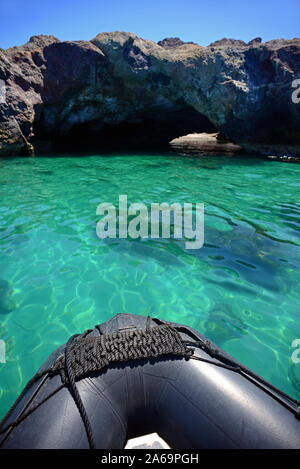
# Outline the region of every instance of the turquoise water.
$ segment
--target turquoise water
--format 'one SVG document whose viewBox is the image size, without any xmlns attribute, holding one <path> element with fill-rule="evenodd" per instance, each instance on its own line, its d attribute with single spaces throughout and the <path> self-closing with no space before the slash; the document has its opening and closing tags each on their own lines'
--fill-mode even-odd
<svg viewBox="0 0 300 469">
<path fill-rule="evenodd" d="M 117 313 L 149 314 L 165 319 L 185 323 L 197 329 L 274 384 L 296 398 L 300 398 L 300 365 L 293 364 L 291 342 L 300 336 L 299 308 L 300 302 L 299 272 L 300 264 L 300 165 L 261 160 L 256 158 L 202 157 L 188 157 L 169 155 L 131 155 L 70 156 L 0 159 L 0 338 L 6 342 L 7 362 L 0 365 L 0 410 L 3 415 L 29 379 L 53 349 L 65 342 L 72 335 L 110 318 Z M 205 202 L 205 246 L 197 251 L 186 250 L 183 240 L 166 239 L 150 240 L 130 239 L 100 240 L 96 235 L 96 207 L 101 202 L 108 201 L 117 205 L 119 194 L 128 194 L 128 202 L 160 202 Z"/>
</svg>

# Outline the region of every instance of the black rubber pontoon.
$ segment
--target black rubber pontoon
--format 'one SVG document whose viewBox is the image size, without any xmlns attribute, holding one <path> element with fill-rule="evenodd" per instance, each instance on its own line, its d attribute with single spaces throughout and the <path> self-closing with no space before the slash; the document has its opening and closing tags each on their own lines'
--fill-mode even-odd
<svg viewBox="0 0 300 469">
<path fill-rule="evenodd" d="M 0 447 L 13 449 L 26 448 L 124 448 L 128 439 L 145 434 L 156 432 L 173 448 L 187 449 L 220 448 L 300 448 L 300 420 L 299 403 L 275 388 L 231 357 L 195 330 L 182 325 L 129 314 L 120 314 L 105 323 L 70 339 L 67 344 L 54 351 L 25 389 L 1 423 L 0 432 Z"/>
</svg>

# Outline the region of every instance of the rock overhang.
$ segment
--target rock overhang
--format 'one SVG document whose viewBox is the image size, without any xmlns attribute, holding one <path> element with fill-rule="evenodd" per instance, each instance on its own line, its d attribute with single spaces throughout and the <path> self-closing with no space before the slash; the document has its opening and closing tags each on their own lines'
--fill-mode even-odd
<svg viewBox="0 0 300 469">
<path fill-rule="evenodd" d="M 100 33 L 90 41 L 73 41 L 61 42 L 53 36 L 34 36 L 23 46 L 0 51 L 0 79 L 4 79 L 8 85 L 7 102 L 5 106 L 0 104 L 1 151 L 9 152 L 9 144 L 14 153 L 19 144 L 20 152 L 32 151 L 32 147 L 39 138 L 53 140 L 67 138 L 80 126 L 82 132 L 89 127 L 95 132 L 94 141 L 101 143 L 101 134 L 107 127 L 151 121 L 164 122 L 167 139 L 170 135 L 166 120 L 172 125 L 177 121 L 169 118 L 173 111 L 176 119 L 196 122 L 199 114 L 199 122 L 210 124 L 212 129 L 223 131 L 229 138 L 249 149 L 272 151 L 272 144 L 281 146 L 281 151 L 299 152 L 300 138 L 300 105 L 295 105 L 291 99 L 293 79 L 300 77 L 300 39 L 270 41 L 264 44 L 257 38 L 247 44 L 240 41 L 225 39 L 214 43 L 207 47 L 175 41 L 171 47 L 167 43 L 165 47 L 127 32 Z M 200 128 L 187 128 L 187 133 L 195 131 L 208 131 Z M 285 129 L 280 121 L 280 114 L 284 117 Z M 190 109 L 191 119 L 186 117 Z"/>
</svg>

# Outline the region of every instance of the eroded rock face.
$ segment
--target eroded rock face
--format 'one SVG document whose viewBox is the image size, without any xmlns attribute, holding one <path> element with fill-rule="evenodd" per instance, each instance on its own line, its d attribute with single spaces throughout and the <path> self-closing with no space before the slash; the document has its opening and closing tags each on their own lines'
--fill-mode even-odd
<svg viewBox="0 0 300 469">
<path fill-rule="evenodd" d="M 23 46 L 0 51 L 0 80 L 4 80 L 6 87 L 5 103 L 0 104 L 0 155 L 31 154 L 41 141 L 67 147 L 91 142 L 95 147 L 115 142 L 114 136 L 121 135 L 121 141 L 129 132 L 133 141 L 145 136 L 144 143 L 157 139 L 168 140 L 190 132 L 211 132 L 222 131 L 226 137 L 248 150 L 263 153 L 286 153 L 295 156 L 300 155 L 300 105 L 292 102 L 292 81 L 300 77 L 300 39 L 286 40 L 275 40 L 262 44 L 259 37 L 248 44 L 230 39 L 224 39 L 205 47 L 190 43 L 184 43 L 177 38 L 168 38 L 159 44 L 142 39 L 131 33 L 123 32 L 101 33 L 91 41 L 61 42 L 53 36 L 36 36 Z"/>
</svg>

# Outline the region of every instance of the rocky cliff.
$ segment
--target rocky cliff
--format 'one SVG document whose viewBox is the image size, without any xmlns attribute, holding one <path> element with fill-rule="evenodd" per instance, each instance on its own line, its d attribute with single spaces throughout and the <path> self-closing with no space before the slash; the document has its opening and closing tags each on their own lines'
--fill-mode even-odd
<svg viewBox="0 0 300 469">
<path fill-rule="evenodd" d="M 0 101 L 0 155 L 28 154 L 44 146 L 67 149 L 91 146 L 98 147 L 131 141 L 143 143 L 166 142 L 185 133 L 222 131 L 227 137 L 247 150 L 268 153 L 300 155 L 300 104 L 292 102 L 292 81 L 300 77 L 300 39 L 286 40 L 276 40 L 263 43 L 259 37 L 247 44 L 242 41 L 224 39 L 205 47 L 190 43 L 185 43 L 176 38 L 169 38 L 157 44 L 126 32 L 101 33 L 90 41 L 61 42 L 53 36 L 35 36 L 25 45 L 4 50 L 0 49 L 0 80 L 6 85 Z"/>
</svg>

